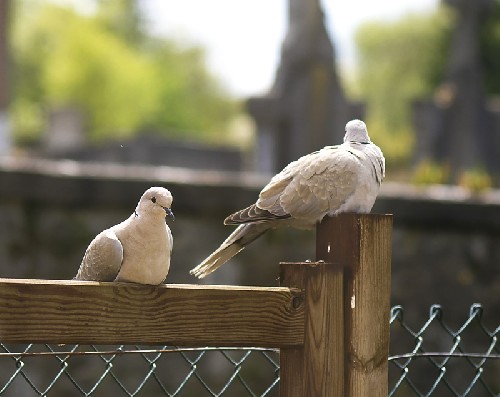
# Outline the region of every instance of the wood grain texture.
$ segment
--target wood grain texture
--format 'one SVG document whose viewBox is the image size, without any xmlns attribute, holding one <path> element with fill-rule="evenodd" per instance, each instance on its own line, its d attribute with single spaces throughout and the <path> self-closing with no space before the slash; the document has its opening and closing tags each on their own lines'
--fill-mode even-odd
<svg viewBox="0 0 500 397">
<path fill-rule="evenodd" d="M 335 218 L 325 218 L 318 228 L 317 249 L 318 259 L 346 265 L 344 284 L 344 308 L 346 349 L 345 374 L 345 396 L 388 396 L 388 360 L 390 300 L 390 286 L 392 231 L 392 215 L 358 214 L 342 214 Z"/>
<path fill-rule="evenodd" d="M 305 323 L 304 344 L 303 348 L 281 349 L 281 372 L 280 395 L 289 397 L 302 396 L 311 396 L 334 397 L 344 395 L 344 355 L 343 292 L 343 273 L 341 267 L 326 263 L 303 263 L 299 264 L 282 264 L 281 273 L 282 284 L 305 289 Z"/>
<path fill-rule="evenodd" d="M 304 305 L 294 305 L 294 300 L 303 299 L 303 293 L 298 289 L 282 288 L 176 285 L 148 286 L 124 283 L 108 283 L 64 281 L 0 279 L 0 342 L 10 343 L 113 344 L 165 344 L 181 346 L 242 346 L 287 347 L 303 344 Z"/>
<path fill-rule="evenodd" d="M 284 348 L 280 350 L 280 382 L 279 387 L 280 393 L 280 397 L 300 397 L 304 396 L 305 384 L 304 351 L 303 345 L 293 348 Z M 306 268 L 309 264 L 291 263 L 280 263 L 280 285 L 303 289 L 305 288 Z M 300 302 L 303 307 L 305 302 Z"/>
</svg>

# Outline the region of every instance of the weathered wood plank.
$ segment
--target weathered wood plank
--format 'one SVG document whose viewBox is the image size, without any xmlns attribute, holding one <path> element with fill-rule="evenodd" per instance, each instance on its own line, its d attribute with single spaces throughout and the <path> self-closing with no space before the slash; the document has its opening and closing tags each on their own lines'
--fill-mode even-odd
<svg viewBox="0 0 500 397">
<path fill-rule="evenodd" d="M 380 397 L 388 395 L 388 362 L 390 299 L 392 227 L 392 216 L 369 214 L 365 215 L 353 214 L 342 214 L 334 218 L 325 218 L 318 227 L 317 254 L 322 253 L 320 259 L 345 265 L 344 301 L 345 337 L 346 344 L 345 361 L 345 396 L 369 396 Z"/>
<path fill-rule="evenodd" d="M 303 347 L 282 349 L 280 358 L 282 375 L 279 395 L 289 397 L 315 396 L 332 397 L 344 396 L 344 349 L 343 286 L 343 272 L 341 267 L 328 263 L 286 263 L 281 265 L 281 280 L 283 285 L 303 288 L 305 292 L 305 330 Z"/>
<path fill-rule="evenodd" d="M 122 283 L 108 283 L 65 281 L 0 279 L 0 342 L 12 343 L 113 344 L 165 344 L 181 346 L 242 346 L 287 347 L 303 344 L 304 312 L 303 305 L 293 305 L 294 298 L 303 299 L 303 292 L 297 289 L 281 288 L 175 285 L 150 286 Z"/>
<path fill-rule="evenodd" d="M 305 384 L 304 351 L 303 345 L 295 347 L 280 349 L 280 382 L 279 389 L 281 397 L 300 397 L 304 396 Z M 298 263 L 280 263 L 280 285 L 285 286 L 299 288 L 303 289 L 305 287 L 306 271 L 306 264 L 302 266 Z M 304 307 L 304 302 L 296 302 L 299 303 Z"/>
</svg>

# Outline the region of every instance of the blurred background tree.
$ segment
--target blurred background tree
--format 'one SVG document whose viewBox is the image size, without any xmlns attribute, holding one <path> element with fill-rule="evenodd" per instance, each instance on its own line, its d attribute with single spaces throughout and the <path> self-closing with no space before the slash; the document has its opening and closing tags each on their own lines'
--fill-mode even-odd
<svg viewBox="0 0 500 397">
<path fill-rule="evenodd" d="M 15 138 L 19 142 L 37 141 L 44 130 L 47 110 L 73 106 L 84 114 L 90 139 L 95 142 L 111 137 L 126 137 L 145 130 L 161 133 L 171 137 L 200 140 L 210 142 L 223 140 L 228 133 L 229 123 L 239 111 L 240 105 L 225 90 L 222 84 L 207 69 L 203 49 L 193 46 L 185 46 L 163 38 L 154 38 L 146 32 L 135 0 L 112 0 L 98 2 L 95 13 L 83 14 L 71 8 L 39 0 L 23 0 L 15 3 L 12 40 L 14 69 L 14 78 L 12 112 Z"/>
<path fill-rule="evenodd" d="M 408 165 L 411 156 L 413 143 L 416 138 L 412 118 L 412 104 L 414 100 L 432 96 L 442 78 L 446 65 L 454 18 L 454 12 L 442 5 L 433 13 L 408 15 L 396 21 L 386 21 L 367 23 L 360 27 L 356 36 L 356 44 L 358 52 L 358 66 L 354 92 L 367 103 L 367 119 L 373 139 L 382 147 L 391 167 L 398 168 Z M 500 95 L 500 9 L 500 1 L 496 1 L 488 22 L 482 26 L 481 40 L 482 62 L 487 92 L 491 95 Z"/>
<path fill-rule="evenodd" d="M 20 0 L 13 3 L 12 49 L 14 68 L 13 99 L 11 109 L 15 138 L 19 142 L 37 141 L 44 131 L 48 111 L 63 107 L 73 107 L 83 112 L 87 125 L 88 137 L 95 142 L 114 137 L 128 137 L 143 131 L 155 131 L 168 137 L 206 142 L 227 142 L 231 138 L 233 122 L 242 111 L 242 105 L 226 91 L 222 83 L 207 68 L 203 48 L 196 46 L 188 46 L 170 39 L 154 37 L 148 31 L 137 0 L 98 0 L 94 10 L 85 13 L 44 0 Z M 351 92 L 367 104 L 367 119 L 373 139 L 384 149 L 390 169 L 400 169 L 408 166 L 415 138 L 412 119 L 412 101 L 431 96 L 441 80 L 446 63 L 454 16 L 452 11 L 443 6 L 431 13 L 409 15 L 398 20 L 371 22 L 360 27 L 356 37 L 358 55 L 357 69 L 351 79 Z M 482 26 L 481 45 L 487 90 L 491 94 L 500 94 L 500 1 L 497 1 L 488 22 Z"/>
<path fill-rule="evenodd" d="M 356 35 L 356 43 L 359 55 L 357 88 L 361 97 L 367 102 L 367 121 L 373 134 L 373 138 L 384 150 L 392 165 L 400 166 L 405 164 L 411 156 L 413 137 L 411 105 L 414 99 L 431 96 L 442 76 L 445 65 L 452 22 L 451 14 L 443 9 L 431 14 L 410 15 L 394 22 L 373 22 L 361 26 Z"/>
<path fill-rule="evenodd" d="M 140 49 L 146 44 L 149 38 L 147 32 L 144 19 L 137 0 L 97 0 L 98 6 L 96 16 L 98 20 L 114 34 L 130 44 L 134 45 Z"/>
</svg>

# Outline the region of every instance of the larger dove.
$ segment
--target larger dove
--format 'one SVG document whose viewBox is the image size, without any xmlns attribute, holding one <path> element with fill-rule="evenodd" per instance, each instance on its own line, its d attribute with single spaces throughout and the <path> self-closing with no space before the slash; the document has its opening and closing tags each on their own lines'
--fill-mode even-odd
<svg viewBox="0 0 500 397">
<path fill-rule="evenodd" d="M 262 190 L 256 203 L 227 217 L 223 223 L 227 225 L 239 225 L 235 231 L 224 241 L 218 249 L 190 272 L 194 276 L 202 278 L 213 272 L 249 244 L 271 228 L 282 226 L 290 226 L 300 228 L 310 228 L 323 219 L 326 215 L 333 216 L 344 212 L 369 213 L 378 194 L 381 183 L 385 175 L 385 160 L 381 149 L 371 142 L 364 122 L 360 120 L 352 120 L 346 124 L 344 143 L 336 146 L 328 146 L 316 152 L 306 155 L 291 163 L 275 176 L 271 180 Z"/>
<path fill-rule="evenodd" d="M 91 242 L 86 251 L 75 279 L 80 280 L 107 281 L 120 281 L 154 285 L 162 283 L 168 274 L 173 243 L 172 233 L 165 221 L 166 216 L 174 217 L 171 210 L 172 200 L 172 195 L 167 189 L 160 187 L 150 187 L 142 196 L 133 214 L 126 220 L 98 234 Z"/>
</svg>

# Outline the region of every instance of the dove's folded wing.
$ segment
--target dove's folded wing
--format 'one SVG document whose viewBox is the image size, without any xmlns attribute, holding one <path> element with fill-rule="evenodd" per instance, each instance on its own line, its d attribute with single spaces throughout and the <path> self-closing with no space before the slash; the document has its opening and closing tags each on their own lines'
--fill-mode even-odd
<svg viewBox="0 0 500 397">
<path fill-rule="evenodd" d="M 259 194 L 259 198 L 256 203 L 227 217 L 223 223 L 227 225 L 233 225 L 252 222 L 267 221 L 290 218 L 292 216 L 281 206 L 281 198 L 284 192 L 294 180 L 299 170 L 303 167 L 307 167 L 317 156 L 318 152 L 314 152 L 288 164 L 281 172 L 275 175 Z"/>
<path fill-rule="evenodd" d="M 312 225 L 328 213 L 333 213 L 339 209 L 355 191 L 358 180 L 359 169 L 362 165 L 357 153 L 346 150 L 339 146 L 331 146 L 305 156 L 291 163 L 280 173 L 274 176 L 261 192 L 256 203 L 227 217 L 224 224 L 236 224 L 292 218 L 296 219 L 298 223 L 304 223 Z"/>
<path fill-rule="evenodd" d="M 251 223 L 267 221 L 290 218 L 290 214 L 277 215 L 267 210 L 260 208 L 256 204 L 252 204 L 252 205 L 229 216 L 224 220 L 224 225 L 237 225 L 247 223 Z"/>
<path fill-rule="evenodd" d="M 78 273 L 74 279 L 81 280 L 106 281 L 113 281 L 119 272 L 123 259 L 123 246 L 115 234 L 110 230 L 106 230 L 97 235 L 87 248 Z"/>
<path fill-rule="evenodd" d="M 292 162 L 282 171 L 273 177 L 269 183 L 264 187 L 259 196 L 257 203 L 252 205 L 229 216 L 224 220 L 224 224 L 229 225 L 234 225 L 253 222 L 266 221 L 289 218 L 290 214 L 286 213 L 279 204 L 279 197 L 283 191 L 288 185 L 293 178 L 291 172 L 291 166 L 297 162 Z"/>
<path fill-rule="evenodd" d="M 315 222 L 320 220 L 328 213 L 335 213 L 351 196 L 355 191 L 358 181 L 359 169 L 362 165 L 354 153 L 344 150 L 324 149 L 316 154 L 305 166 L 298 169 L 293 179 L 282 193 L 279 202 L 284 211 L 291 214 L 294 219 Z M 328 154 L 327 150 L 335 150 Z"/>
<path fill-rule="evenodd" d="M 296 219 L 314 223 L 328 213 L 336 211 L 353 193 L 356 187 L 358 170 L 361 165 L 359 159 L 352 153 L 335 146 L 326 148 L 306 156 L 292 163 L 284 170 L 288 174 L 286 179 L 276 180 L 273 186 L 268 185 L 262 192 L 256 205 L 273 213 L 288 214 Z"/>
</svg>

